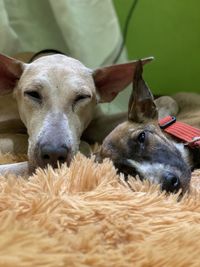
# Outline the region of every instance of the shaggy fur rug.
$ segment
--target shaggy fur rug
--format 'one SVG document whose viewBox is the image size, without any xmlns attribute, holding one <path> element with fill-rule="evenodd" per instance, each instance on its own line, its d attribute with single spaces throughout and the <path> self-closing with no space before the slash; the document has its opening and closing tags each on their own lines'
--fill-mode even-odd
<svg viewBox="0 0 200 267">
<path fill-rule="evenodd" d="M 190 194 L 177 201 L 178 195 L 171 195 L 167 196 L 159 191 L 157 186 L 148 183 L 132 179 L 131 188 L 123 182 L 123 177 L 118 176 L 111 162 L 107 160 L 102 164 L 94 163 L 93 159 L 87 159 L 79 153 L 72 163 L 70 169 L 63 165 L 61 169 L 55 170 L 50 168 L 44 171 L 40 170 L 27 180 L 23 178 L 17 178 L 10 175 L 6 177 L 0 177 L 0 266 L 5 267 L 11 266 L 20 267 L 42 266 L 55 267 L 67 266 L 71 267 L 76 266 L 84 267 L 91 266 L 105 267 L 146 266 L 160 267 L 167 266 L 200 266 L 200 182 L 200 171 L 193 172 L 192 182 Z M 2 156 L 0 162 L 13 162 L 22 159 L 11 156 Z"/>
</svg>

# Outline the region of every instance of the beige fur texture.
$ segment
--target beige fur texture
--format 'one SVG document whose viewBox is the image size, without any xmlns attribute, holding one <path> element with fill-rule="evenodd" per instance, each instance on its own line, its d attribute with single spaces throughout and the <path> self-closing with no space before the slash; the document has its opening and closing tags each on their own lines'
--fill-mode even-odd
<svg viewBox="0 0 200 267">
<path fill-rule="evenodd" d="M 27 180 L 23 178 L 17 178 L 12 175 L 0 178 L 0 266 L 4 267 L 47 266 L 45 267 L 78 266 L 84 267 L 89 266 L 108 267 L 145 266 L 159 267 L 168 266 L 200 266 L 200 256 L 199 252 L 200 242 L 200 188 L 199 184 L 200 174 L 199 170 L 193 173 L 191 189 L 191 193 L 178 202 L 177 195 L 166 196 L 164 193 L 160 193 L 157 186 L 137 180 L 132 180 L 131 185 L 132 189 L 122 182 L 122 178 L 117 175 L 112 163 L 107 160 L 100 164 L 94 163 L 93 159 L 88 159 L 79 153 L 73 161 L 70 168 L 63 166 L 58 170 L 40 170 Z M 24 160 L 23 156 L 18 157 L 1 154 L 0 163 L 13 162 Z"/>
</svg>

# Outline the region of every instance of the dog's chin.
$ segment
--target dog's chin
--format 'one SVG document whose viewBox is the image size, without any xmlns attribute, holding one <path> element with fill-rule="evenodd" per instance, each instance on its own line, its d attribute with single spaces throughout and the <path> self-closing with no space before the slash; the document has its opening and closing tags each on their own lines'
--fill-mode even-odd
<svg viewBox="0 0 200 267">
<path fill-rule="evenodd" d="M 33 160 L 34 161 L 30 160 L 29 159 L 28 164 L 29 174 L 31 174 L 35 173 L 36 169 L 38 168 L 45 169 L 49 166 L 53 168 L 53 169 L 57 169 L 63 165 L 64 164 L 65 164 L 69 167 L 73 158 L 73 155 L 69 155 L 67 159 L 67 161 L 60 163 L 59 162 L 56 164 L 45 164 L 39 161 Z"/>
<path fill-rule="evenodd" d="M 34 172 L 35 174 L 35 170 L 40 166 L 38 166 L 34 164 L 30 161 L 28 161 L 28 167 L 29 175 L 33 174 Z"/>
</svg>

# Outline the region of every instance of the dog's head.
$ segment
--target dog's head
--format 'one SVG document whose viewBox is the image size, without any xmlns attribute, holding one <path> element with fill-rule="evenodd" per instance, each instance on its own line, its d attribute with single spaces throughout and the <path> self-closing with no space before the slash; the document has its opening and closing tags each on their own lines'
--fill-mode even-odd
<svg viewBox="0 0 200 267">
<path fill-rule="evenodd" d="M 125 64 L 111 66 L 98 69 L 94 71 L 86 67 L 79 61 L 63 55 L 56 54 L 42 57 L 29 64 L 22 63 L 22 62 L 0 54 L 0 95 L 7 94 L 14 92 L 17 101 L 20 116 L 28 131 L 29 139 L 28 153 L 30 166 L 34 168 L 38 166 L 43 167 L 47 164 L 51 164 L 53 167 L 57 166 L 57 162 L 61 163 L 66 162 L 69 164 L 73 155 L 78 149 L 81 135 L 92 119 L 94 114 L 94 110 L 97 103 L 104 102 L 109 102 L 132 81 L 135 70 L 136 62 L 132 62 Z M 144 64 L 152 59 L 145 59 L 142 64 Z"/>
<path fill-rule="evenodd" d="M 132 175 L 134 176 L 138 174 L 141 179 L 147 179 L 155 183 L 161 184 L 161 188 L 169 192 L 177 192 L 180 188 L 184 193 L 189 187 L 191 174 L 190 169 L 183 156 L 184 146 L 180 144 L 177 144 L 165 136 L 158 125 L 158 113 L 151 92 L 142 78 L 142 65 L 138 62 L 133 82 L 134 89 L 130 98 L 128 113 L 128 120 L 115 128 L 105 139 L 100 150 L 97 154 L 97 160 L 101 162 L 105 158 L 110 158 L 118 170 L 126 175 Z"/>
</svg>

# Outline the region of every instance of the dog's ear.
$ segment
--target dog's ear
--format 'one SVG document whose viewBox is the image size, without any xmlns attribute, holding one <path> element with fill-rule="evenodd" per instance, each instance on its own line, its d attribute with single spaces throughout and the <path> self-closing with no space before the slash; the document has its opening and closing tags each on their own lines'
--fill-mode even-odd
<svg viewBox="0 0 200 267">
<path fill-rule="evenodd" d="M 154 102 L 153 96 L 150 90 L 145 82 L 142 77 L 143 68 L 142 66 L 142 62 L 138 60 L 135 70 L 135 74 L 133 78 L 133 88 L 132 93 L 129 100 L 128 117 L 129 120 L 134 122 L 141 123 L 152 119 L 156 119 L 158 116 L 158 114 L 156 106 Z"/>
<path fill-rule="evenodd" d="M 4 95 L 12 92 L 23 71 L 24 67 L 24 65 L 22 62 L 10 57 L 8 57 L 2 54 L 0 54 L 0 95 Z"/>
<path fill-rule="evenodd" d="M 118 93 L 124 89 L 132 82 L 135 72 L 138 61 L 139 60 L 123 64 L 113 65 L 97 69 L 93 72 L 93 76 L 96 88 L 100 96 L 100 98 L 99 102 L 110 102 L 116 97 Z M 150 57 L 149 58 L 143 59 L 141 60 L 142 64 L 143 65 L 149 62 L 154 58 Z"/>
</svg>

